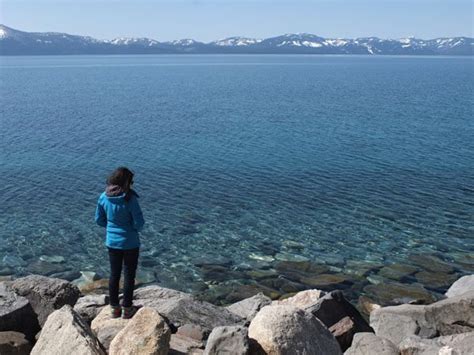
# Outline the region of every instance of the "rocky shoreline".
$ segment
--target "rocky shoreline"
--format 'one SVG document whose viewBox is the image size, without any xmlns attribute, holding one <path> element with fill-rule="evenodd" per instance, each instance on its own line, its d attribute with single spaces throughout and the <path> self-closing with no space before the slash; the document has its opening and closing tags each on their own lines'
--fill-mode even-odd
<svg viewBox="0 0 474 355">
<path fill-rule="evenodd" d="M 374 354 L 401 355 L 422 354 L 471 354 L 474 347 L 474 275 L 463 276 L 452 285 L 442 300 L 427 305 L 403 304 L 396 306 L 382 307 L 367 300 L 364 304 L 368 319 L 346 299 L 340 290 L 327 292 L 315 289 L 301 291 L 288 298 L 274 300 L 261 293 L 224 307 L 215 305 L 198 299 L 193 295 L 155 285 L 142 286 L 136 290 L 134 303 L 142 307 L 131 320 L 111 318 L 107 295 L 103 293 L 87 294 L 75 284 L 65 280 L 37 275 L 0 282 L 0 354 L 207 354 L 347 354 L 351 355 Z"/>
</svg>

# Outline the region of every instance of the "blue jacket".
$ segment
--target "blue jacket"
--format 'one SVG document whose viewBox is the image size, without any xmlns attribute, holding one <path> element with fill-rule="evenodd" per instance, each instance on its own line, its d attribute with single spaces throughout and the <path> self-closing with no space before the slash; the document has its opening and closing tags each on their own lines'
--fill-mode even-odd
<svg viewBox="0 0 474 355">
<path fill-rule="evenodd" d="M 140 246 L 139 232 L 143 227 L 145 223 L 141 209 L 138 202 L 138 194 L 132 190 L 132 195 L 129 201 L 125 201 L 125 193 L 114 197 L 108 196 L 103 192 L 99 197 L 95 214 L 95 220 L 97 224 L 106 228 L 106 246 L 115 249 L 132 249 Z"/>
</svg>

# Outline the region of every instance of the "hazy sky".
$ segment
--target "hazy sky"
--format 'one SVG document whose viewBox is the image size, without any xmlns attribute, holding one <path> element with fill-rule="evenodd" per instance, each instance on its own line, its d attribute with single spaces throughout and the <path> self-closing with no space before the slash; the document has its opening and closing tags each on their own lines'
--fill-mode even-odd
<svg viewBox="0 0 474 355">
<path fill-rule="evenodd" d="M 92 36 L 101 39 L 111 39 L 117 37 L 146 37 L 162 40 L 192 38 L 203 41 L 209 41 L 235 35 L 263 38 L 286 33 L 307 32 L 326 37 L 349 37 L 377 36 L 383 38 L 396 38 L 413 36 L 426 39 L 445 36 L 473 36 L 473 0 L 325 0 L 238 0 L 126 0 L 0 0 L 0 23 L 20 30 L 40 32 L 51 31 Z"/>
</svg>

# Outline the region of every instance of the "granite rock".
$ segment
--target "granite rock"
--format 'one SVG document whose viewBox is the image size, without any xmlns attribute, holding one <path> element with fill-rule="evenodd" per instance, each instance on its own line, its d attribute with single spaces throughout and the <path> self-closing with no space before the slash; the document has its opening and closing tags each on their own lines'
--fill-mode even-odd
<svg viewBox="0 0 474 355">
<path fill-rule="evenodd" d="M 235 314 L 241 318 L 251 321 L 255 316 L 261 308 L 272 303 L 271 299 L 262 293 L 259 293 L 251 297 L 235 303 L 225 308 L 234 314 Z"/>
<path fill-rule="evenodd" d="M 375 334 L 367 332 L 361 332 L 354 335 L 351 347 L 343 355 L 399 355 L 399 351 L 396 345 L 389 340 L 375 335 Z"/>
<path fill-rule="evenodd" d="M 47 318 L 51 313 L 65 305 L 69 305 L 73 306 L 76 302 L 80 295 L 79 289 L 74 285 L 68 281 L 37 275 L 31 275 L 17 279 L 12 282 L 12 288 L 17 294 L 28 299 L 33 309 L 38 317 L 38 321 L 41 326 L 45 323 Z"/>
<path fill-rule="evenodd" d="M 25 334 L 26 338 L 31 341 L 35 340 L 35 335 L 41 330 L 36 314 L 31 306 L 30 302 L 24 297 L 17 295 L 9 285 L 5 282 L 0 282 L 0 331 L 16 331 Z"/>
<path fill-rule="evenodd" d="M 256 352 L 263 352 L 270 355 L 286 355 L 301 354 L 324 355 L 341 354 L 341 351 L 335 338 L 324 325 L 312 314 L 294 306 L 288 305 L 270 305 L 262 308 L 250 324 L 248 332 L 251 343 L 251 351 Z"/>
<path fill-rule="evenodd" d="M 451 286 L 446 293 L 447 298 L 448 297 L 453 297 L 461 295 L 465 293 L 474 291 L 474 275 L 467 275 L 460 278 L 451 285 Z"/>
<path fill-rule="evenodd" d="M 87 295 L 79 298 L 74 307 L 74 309 L 89 325 L 92 321 L 109 302 L 109 297 L 103 294 L 101 295 L 94 295 L 90 294 L 92 295 Z"/>
<path fill-rule="evenodd" d="M 123 329 L 117 334 L 110 345 L 109 355 L 167 355 L 169 351 L 169 347 L 171 332 L 165 320 L 154 308 L 144 307 L 139 310 Z"/>
<path fill-rule="evenodd" d="M 129 320 L 121 318 L 111 318 L 111 310 L 110 306 L 105 306 L 93 320 L 92 319 L 91 328 L 92 330 L 99 340 L 104 347 L 108 350 L 112 341 L 119 332 L 128 324 Z"/>
<path fill-rule="evenodd" d="M 73 309 L 68 305 L 62 306 L 62 308 L 51 313 L 45 322 L 38 340 L 32 350 L 31 355 L 105 355 L 105 349 L 104 349 L 89 327 Z"/>
<path fill-rule="evenodd" d="M 192 324 L 200 326 L 208 335 L 215 326 L 242 324 L 244 320 L 240 317 L 223 308 L 196 299 L 192 296 L 182 292 L 154 285 L 141 288 L 135 290 L 135 304 L 153 308 L 162 315 L 167 318 L 172 325 L 177 328 L 186 324 Z"/>
<path fill-rule="evenodd" d="M 0 332 L 0 354 L 5 355 L 26 355 L 30 354 L 32 347 L 29 341 L 27 341 L 24 334 L 22 333 L 11 331 L 4 332 Z"/>
<path fill-rule="evenodd" d="M 409 336 L 416 335 L 422 338 L 432 338 L 438 336 L 457 334 L 474 331 L 474 291 L 463 294 L 459 296 L 455 296 L 426 306 L 420 305 L 405 305 L 386 307 L 373 311 L 370 316 L 370 323 L 378 336 L 384 337 L 390 340 L 397 345 Z"/>
<path fill-rule="evenodd" d="M 249 341 L 247 328 L 240 326 L 221 326 L 213 329 L 208 339 L 204 353 L 206 355 L 217 355 L 224 354 L 243 355 L 247 355 L 249 351 Z"/>
</svg>

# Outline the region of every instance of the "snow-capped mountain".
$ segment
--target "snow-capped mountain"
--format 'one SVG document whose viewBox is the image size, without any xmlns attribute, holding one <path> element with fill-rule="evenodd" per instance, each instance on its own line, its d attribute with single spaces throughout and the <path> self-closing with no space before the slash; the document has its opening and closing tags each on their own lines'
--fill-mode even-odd
<svg viewBox="0 0 474 355">
<path fill-rule="evenodd" d="M 249 38 L 243 37 L 230 37 L 228 38 L 227 38 L 211 42 L 210 45 L 221 46 L 239 46 L 237 47 L 243 46 L 247 46 L 257 44 L 263 41 L 260 39 Z"/>
<path fill-rule="evenodd" d="M 231 37 L 207 43 L 196 41 L 192 39 L 185 39 L 163 42 L 147 38 L 118 38 L 111 40 L 100 40 L 90 37 L 51 32 L 44 33 L 24 32 L 0 24 L 0 55 L 30 55 L 83 54 L 166 54 L 181 53 L 208 54 L 212 53 L 273 54 L 356 54 L 379 55 L 474 55 L 474 39 L 466 37 L 442 38 L 427 40 L 410 37 L 398 39 L 383 39 L 372 37 L 351 39 L 341 38 L 327 38 L 305 33 L 289 34 L 263 39 L 240 37 Z"/>
</svg>

